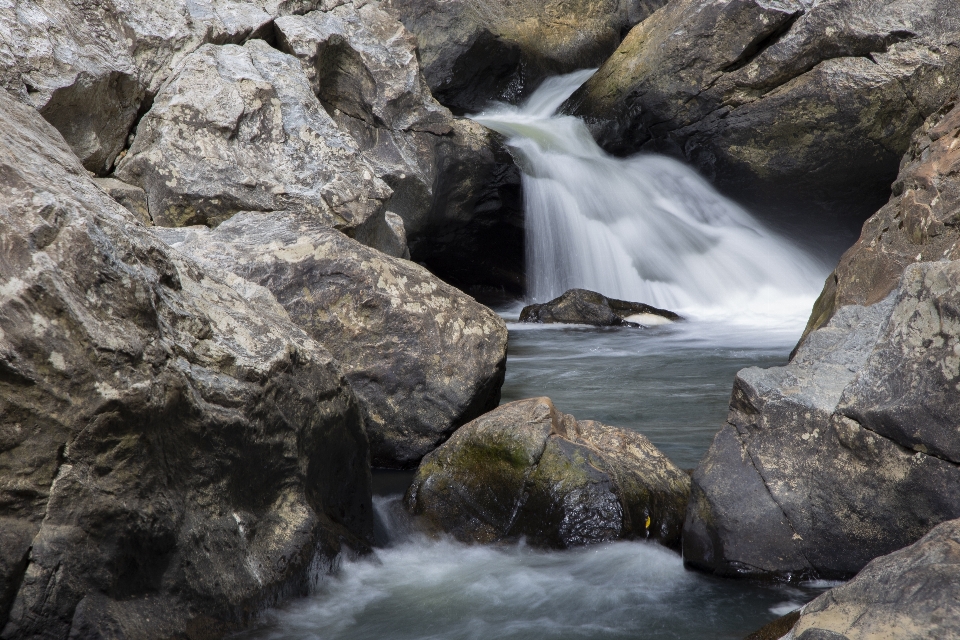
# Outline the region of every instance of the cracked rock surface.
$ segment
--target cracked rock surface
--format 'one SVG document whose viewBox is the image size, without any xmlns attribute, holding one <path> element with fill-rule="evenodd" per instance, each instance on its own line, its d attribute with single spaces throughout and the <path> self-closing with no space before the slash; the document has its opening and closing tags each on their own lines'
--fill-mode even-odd
<svg viewBox="0 0 960 640">
<path fill-rule="evenodd" d="M 873 561 L 848 583 L 830 590 L 802 608 L 800 618 L 783 640 L 879 640 L 887 638 L 902 640 L 922 640 L 930 638 L 951 638 L 960 636 L 960 602 L 956 597 L 956 586 L 960 577 L 960 521 L 955 520 L 939 525 L 913 545 Z"/>
<path fill-rule="evenodd" d="M 913 132 L 944 103 L 960 81 L 960 3 L 948 0 L 681 0 L 671 3 L 634 28 L 598 73 L 570 98 L 565 109 L 586 119 L 602 145 L 613 152 L 658 151 L 686 158 L 729 193 L 760 209 L 777 209 L 807 217 L 822 212 L 848 217 L 857 224 L 881 206 Z"/>
<path fill-rule="evenodd" d="M 788 366 L 763 370 L 751 367 L 740 372 L 735 381 L 728 420 L 696 471 L 684 531 L 684 557 L 691 565 L 726 575 L 776 574 L 785 577 L 849 577 L 873 559 L 916 541 L 938 523 L 960 516 L 960 436 L 956 430 L 955 405 L 960 373 L 960 261 L 921 262 L 907 267 L 894 293 L 872 306 L 849 305 L 840 308 L 826 325 L 810 334 Z"/>
<path fill-rule="evenodd" d="M 343 544 L 362 551 L 372 538 L 371 481 L 367 443 L 358 402 L 327 351 L 295 326 L 268 292 L 228 274 L 211 272 L 174 250 L 94 184 L 60 134 L 33 110 L 0 91 L 0 406 L 0 638 L 216 638 L 241 625 L 284 596 L 305 593 L 321 573 L 335 564 Z"/>
<path fill-rule="evenodd" d="M 285 212 L 268 214 L 240 213 L 212 231 L 204 227 L 156 230 L 158 234 L 181 251 L 269 289 L 295 322 L 332 353 L 361 401 L 374 466 L 409 468 L 449 437 L 456 428 L 497 406 L 505 373 L 507 330 L 502 318 L 412 262 L 383 255 L 310 218 Z"/>
<path fill-rule="evenodd" d="M 462 541 L 487 543 L 524 538 L 530 543 L 555 549 L 619 539 L 652 539 L 668 546 L 677 546 L 691 479 L 639 433 L 587 420 L 581 421 L 558 411 L 549 398 L 541 397 L 506 404 L 460 428 L 446 443 L 424 458 L 404 499 L 407 510 L 420 517 L 429 529 L 449 533 Z"/>
</svg>

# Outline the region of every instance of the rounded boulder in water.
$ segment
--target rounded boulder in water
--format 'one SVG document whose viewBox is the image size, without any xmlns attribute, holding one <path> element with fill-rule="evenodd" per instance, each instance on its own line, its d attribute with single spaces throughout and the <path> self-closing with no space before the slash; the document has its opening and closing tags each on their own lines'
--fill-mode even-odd
<svg viewBox="0 0 960 640">
<path fill-rule="evenodd" d="M 650 539 L 675 548 L 679 544 L 682 523 L 690 491 L 690 479 L 641 434 L 591 421 L 580 421 L 557 410 L 549 398 L 543 397 L 508 403 L 460 428 L 446 443 L 423 459 L 405 499 L 406 506 L 430 530 L 449 533 L 461 541 L 488 543 L 525 539 L 531 544 L 544 547 L 564 548 L 619 539 Z"/>
<path fill-rule="evenodd" d="M 583 324 L 597 326 L 648 326 L 673 322 L 682 319 L 678 314 L 641 303 L 612 299 L 596 292 L 583 289 L 572 289 L 547 303 L 530 305 L 523 308 L 520 315 L 520 321 L 530 323 L 550 323 Z"/>
</svg>

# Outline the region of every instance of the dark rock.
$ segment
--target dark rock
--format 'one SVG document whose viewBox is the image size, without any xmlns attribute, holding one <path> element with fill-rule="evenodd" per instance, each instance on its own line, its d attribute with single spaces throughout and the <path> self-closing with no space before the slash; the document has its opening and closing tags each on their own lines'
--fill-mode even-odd
<svg viewBox="0 0 960 640">
<path fill-rule="evenodd" d="M 850 582 L 830 590 L 808 604 L 802 609 L 799 619 L 785 639 L 794 640 L 879 640 L 886 637 L 907 640 L 960 637 L 960 602 L 957 598 L 957 585 L 960 580 L 960 521 L 955 520 L 939 525 L 913 545 L 872 561 Z"/>
<path fill-rule="evenodd" d="M 460 428 L 446 443 L 424 458 L 404 501 L 409 511 L 421 517 L 430 530 L 448 532 L 460 540 L 487 543 L 524 537 L 532 544 L 560 548 L 619 539 L 652 539 L 668 546 L 677 546 L 690 480 L 639 433 L 561 414 L 547 397 L 508 403 Z"/>
<path fill-rule="evenodd" d="M 490 286 L 506 289 L 515 295 L 523 295 L 523 220 L 520 173 L 499 135 L 469 120 L 455 117 L 435 100 L 421 75 L 415 38 L 403 25 L 376 5 L 347 2 L 334 10 L 278 19 L 275 24 L 280 48 L 301 60 L 315 93 L 342 130 L 350 133 L 379 177 L 394 190 L 386 208 L 402 218 L 412 258 L 457 287 Z M 358 236 L 365 244 L 381 247 Z"/>
<path fill-rule="evenodd" d="M 960 516 L 960 442 L 955 425 L 955 390 L 960 380 L 960 261 L 918 263 L 907 267 L 897 289 L 883 301 L 868 307 L 851 305 L 840 308 L 826 325 L 810 334 L 789 365 L 765 370 L 750 368 L 740 372 L 735 381 L 728 420 L 695 473 L 684 533 L 684 558 L 690 565 L 726 575 L 775 574 L 787 577 L 849 577 L 864 567 L 870 560 L 914 542 L 940 522 Z"/>
<path fill-rule="evenodd" d="M 410 468 L 447 438 L 458 427 L 498 405 L 505 371 L 507 331 L 500 317 L 412 262 L 389 257 L 356 242 L 310 218 L 286 213 L 241 213 L 212 231 L 203 228 L 157 230 L 178 249 L 270 289 L 294 320 L 334 355 L 362 404 L 374 466 Z"/>
<path fill-rule="evenodd" d="M 789 632 L 799 618 L 800 614 L 799 609 L 778 618 L 745 638 L 745 640 L 779 640 Z"/>
<path fill-rule="evenodd" d="M 149 212 L 146 194 L 142 189 L 113 178 L 95 178 L 94 182 L 112 198 L 137 217 L 142 222 L 147 225 L 151 225 L 152 221 Z"/>
<path fill-rule="evenodd" d="M 659 151 L 688 159 L 725 191 L 758 210 L 782 211 L 806 220 L 823 216 L 844 217 L 856 226 L 885 202 L 900 158 L 908 148 L 912 132 L 954 92 L 960 79 L 960 5 L 953 0 L 905 0 L 897 3 L 862 0 L 776 0 L 680 0 L 668 4 L 632 30 L 616 52 L 570 100 L 564 110 L 585 118 L 603 147 L 613 152 Z"/>
<path fill-rule="evenodd" d="M 502 2 L 477 2 L 470 0 L 388 0 L 383 5 L 393 11 L 418 40 L 421 60 L 427 82 L 438 100 L 458 113 L 477 112 L 494 100 L 516 101 L 546 77 L 598 65 L 610 55 L 621 41 L 624 32 L 664 4 L 666 0 L 562 0 Z"/>
<path fill-rule="evenodd" d="M 358 402 L 327 352 L 295 326 L 268 292 L 250 283 L 234 283 L 261 292 L 245 299 L 221 277 L 171 249 L 92 182 L 59 133 L 30 108 L 0 92 L 0 504 L 0 633 L 3 638 L 213 638 L 246 622 L 285 595 L 305 593 L 320 574 L 334 564 L 345 545 L 362 551 L 372 538 L 369 455 Z"/>
<path fill-rule="evenodd" d="M 960 259 L 960 233 L 957 226 L 957 212 L 960 208 L 960 183 L 956 176 L 956 168 L 960 162 L 960 147 L 954 143 L 960 135 L 960 106 L 954 96 L 915 133 L 910 149 L 903 159 L 890 202 L 864 223 L 860 239 L 842 257 L 835 271 L 828 277 L 821 295 L 815 305 L 803 337 L 827 323 L 839 307 L 852 304 L 869 305 L 882 300 L 893 290 L 907 266 L 915 262 L 946 259 L 953 260 Z"/>
<path fill-rule="evenodd" d="M 629 326 L 633 327 L 673 322 L 682 319 L 678 314 L 641 303 L 631 302 L 607 298 L 601 294 L 583 289 L 571 289 L 557 298 L 546 303 L 529 305 L 523 308 L 519 317 L 520 322 L 584 324 L 596 326 Z"/>
</svg>

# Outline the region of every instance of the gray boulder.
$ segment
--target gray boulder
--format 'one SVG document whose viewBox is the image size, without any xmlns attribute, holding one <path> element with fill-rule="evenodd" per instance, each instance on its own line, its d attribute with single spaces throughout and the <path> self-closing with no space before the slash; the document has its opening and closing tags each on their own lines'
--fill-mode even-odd
<svg viewBox="0 0 960 640">
<path fill-rule="evenodd" d="M 135 143 L 117 167 L 116 178 L 145 189 L 152 218 L 159 226 L 216 225 L 240 211 L 270 211 L 294 209 L 350 234 L 372 236 L 385 227 L 384 206 L 391 192 L 362 158 L 353 138 L 341 132 L 316 99 L 298 60 L 254 39 L 245 45 L 204 46 L 185 59 L 174 76 L 166 83 L 138 127 Z"/>
<path fill-rule="evenodd" d="M 120 0 L 68 2 L 64 0 L 20 0 L 0 6 L 0 86 L 34 107 L 61 132 L 86 168 L 103 176 L 111 171 L 116 158 L 124 149 L 139 112 L 144 112 L 159 88 L 184 57 L 205 44 L 241 43 L 249 38 L 269 35 L 273 15 L 312 8 L 317 2 L 296 2 L 221 0 L 158 0 L 148 3 L 137 0 Z"/>
<path fill-rule="evenodd" d="M 508 403 L 460 428 L 446 443 L 424 458 L 405 497 L 405 506 L 431 530 L 449 533 L 462 541 L 487 543 L 524 538 L 534 545 L 561 548 L 619 539 L 652 539 L 668 546 L 678 546 L 684 510 L 689 496 L 690 479 L 639 433 L 590 421 L 579 421 L 558 411 L 547 397 Z"/>
<path fill-rule="evenodd" d="M 675 322 L 682 318 L 677 314 L 645 304 L 608 298 L 596 292 L 582 289 L 571 289 L 557 298 L 546 303 L 529 305 L 521 310 L 519 321 L 529 323 L 553 323 L 584 324 L 596 326 L 647 326 Z"/>
<path fill-rule="evenodd" d="M 562 0 L 499 2 L 486 0 L 387 0 L 383 5 L 395 13 L 418 40 L 425 77 L 435 96 L 445 105 L 460 113 L 479 111 L 492 100 L 516 101 L 547 76 L 599 65 L 614 51 L 626 31 L 664 4 L 666 0 Z"/>
<path fill-rule="evenodd" d="M 805 606 L 792 629 L 783 640 L 878 640 L 892 638 L 899 640 L 918 640 L 960 637 L 960 602 L 957 598 L 957 585 L 960 580 L 960 521 L 955 520 L 939 525 L 913 545 L 872 561 L 850 582 L 830 590 Z"/>
<path fill-rule="evenodd" d="M 62 137 L 32 109 L 0 92 L 0 372 L 0 635 L 5 638 L 213 638 L 241 625 L 284 596 L 306 592 L 321 573 L 335 564 L 345 545 L 363 551 L 372 537 L 371 483 L 367 442 L 357 401 L 327 352 L 297 328 L 265 290 L 243 297 L 233 288 L 252 289 L 255 285 L 210 272 L 170 248 L 92 182 Z"/>
<path fill-rule="evenodd" d="M 212 231 L 203 227 L 158 231 L 178 249 L 268 288 L 296 322 L 334 355 L 362 404 L 374 466 L 409 468 L 450 436 L 456 428 L 498 405 L 505 369 L 507 330 L 497 315 L 413 263 L 383 255 L 310 218 L 287 213 L 241 213 Z"/>
<path fill-rule="evenodd" d="M 955 91 L 960 77 L 960 5 L 953 0 L 900 0 L 892 3 L 867 0 L 679 0 L 664 7 L 634 29 L 594 77 L 569 100 L 566 111 L 586 118 L 601 145 L 613 152 L 660 151 L 688 159 L 724 190 L 761 210 L 787 210 L 807 218 L 821 212 L 845 217 L 856 226 L 882 205 L 913 131 Z"/>
<path fill-rule="evenodd" d="M 728 420 L 694 475 L 691 499 L 684 528 L 684 558 L 691 565 L 725 575 L 774 574 L 789 577 L 849 577 L 864 567 L 870 560 L 914 542 L 940 522 L 960 517 L 960 440 L 954 423 L 956 390 L 960 377 L 960 346 L 960 261 L 916 263 L 907 267 L 896 290 L 883 301 L 868 307 L 853 305 L 841 307 L 827 324 L 810 334 L 788 366 L 764 370 L 753 368 L 742 370 L 735 380 Z"/>
<path fill-rule="evenodd" d="M 519 170 L 497 134 L 469 120 L 455 117 L 432 96 L 420 70 L 416 38 L 395 18 L 374 3 L 346 2 L 334 9 L 278 19 L 275 24 L 279 48 L 301 60 L 314 92 L 342 130 L 350 133 L 377 174 L 394 190 L 387 209 L 402 218 L 412 258 L 456 286 L 484 285 L 505 288 L 517 295 L 523 294 L 523 226 Z"/>
</svg>

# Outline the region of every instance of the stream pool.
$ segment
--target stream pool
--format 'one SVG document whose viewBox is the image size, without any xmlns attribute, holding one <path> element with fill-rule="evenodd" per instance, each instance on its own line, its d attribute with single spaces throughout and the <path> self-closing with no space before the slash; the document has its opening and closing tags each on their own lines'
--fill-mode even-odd
<svg viewBox="0 0 960 640">
<path fill-rule="evenodd" d="M 561 552 L 538 550 L 523 546 L 481 547 L 422 537 L 408 532 L 398 500 L 412 473 L 388 472 L 375 474 L 378 534 L 382 545 L 371 557 L 344 563 L 338 575 L 325 579 L 317 594 L 268 613 L 263 623 L 243 637 L 276 640 L 469 640 L 739 639 L 809 600 L 831 584 L 769 585 L 720 579 L 685 570 L 680 555 L 648 542 L 623 542 Z M 563 412 L 641 431 L 682 468 L 694 468 L 724 420 L 735 371 L 747 366 L 775 366 L 784 364 L 803 324 L 796 319 L 785 324 L 739 325 L 729 322 L 692 321 L 646 329 L 521 325 L 510 321 L 510 344 L 503 402 L 538 395 L 549 395 Z M 501 311 L 508 320 L 516 318 L 519 308 Z"/>
</svg>

